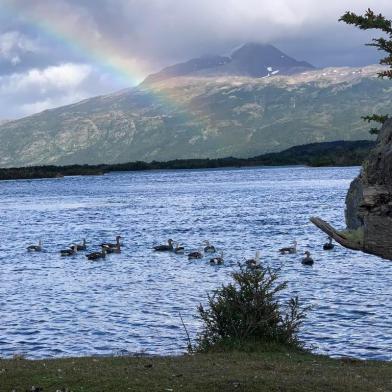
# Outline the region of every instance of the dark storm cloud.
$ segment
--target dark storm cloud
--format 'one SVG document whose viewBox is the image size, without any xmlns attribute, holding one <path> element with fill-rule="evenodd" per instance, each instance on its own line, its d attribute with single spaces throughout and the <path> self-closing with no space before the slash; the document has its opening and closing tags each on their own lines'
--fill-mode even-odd
<svg viewBox="0 0 392 392">
<path fill-rule="evenodd" d="M 320 2 L 313 0 L 97 0 L 3 0 L 0 7 L 0 36 L 0 118 L 19 116 L 97 94 L 105 93 L 127 86 L 128 81 L 120 81 L 100 64 L 106 57 L 115 54 L 120 64 L 134 62 L 143 75 L 158 70 L 163 66 L 205 54 L 228 53 L 233 48 L 245 42 L 255 42 L 272 43 L 288 54 L 300 60 L 305 60 L 317 66 L 365 65 L 377 62 L 380 54 L 373 49 L 362 45 L 370 40 L 372 35 L 336 21 L 347 9 L 362 13 L 370 6 L 392 18 L 392 2 L 388 0 L 371 1 L 367 0 L 356 0 Z M 56 25 L 60 22 L 73 34 L 73 40 L 84 39 L 95 49 L 105 48 L 96 60 L 89 52 L 90 45 L 81 50 L 55 34 Z M 53 28 L 48 30 L 42 27 L 46 19 Z M 66 83 L 55 83 L 56 76 L 63 77 Z"/>
</svg>

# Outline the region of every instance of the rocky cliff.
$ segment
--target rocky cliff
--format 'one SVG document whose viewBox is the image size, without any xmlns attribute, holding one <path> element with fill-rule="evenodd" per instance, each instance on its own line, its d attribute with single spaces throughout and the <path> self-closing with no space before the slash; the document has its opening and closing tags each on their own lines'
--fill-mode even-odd
<svg viewBox="0 0 392 392">
<path fill-rule="evenodd" d="M 311 218 L 313 223 L 344 246 L 392 260 L 392 119 L 385 123 L 378 137 L 376 146 L 371 152 L 368 158 L 363 165 L 360 175 L 352 182 L 346 198 L 346 217 L 347 231 L 339 232 L 319 218 Z"/>
</svg>

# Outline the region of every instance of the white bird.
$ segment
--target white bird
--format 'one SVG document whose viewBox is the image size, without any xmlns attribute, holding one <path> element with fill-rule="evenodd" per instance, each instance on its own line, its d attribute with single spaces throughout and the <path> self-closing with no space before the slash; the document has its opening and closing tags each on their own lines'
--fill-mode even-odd
<svg viewBox="0 0 392 392">
<path fill-rule="evenodd" d="M 27 247 L 27 250 L 30 252 L 38 252 L 42 251 L 42 242 L 43 241 L 39 240 L 38 245 L 31 245 Z"/>
<path fill-rule="evenodd" d="M 293 254 L 297 252 L 297 241 L 294 241 L 292 246 L 286 247 L 279 249 L 279 252 L 282 254 Z"/>
</svg>

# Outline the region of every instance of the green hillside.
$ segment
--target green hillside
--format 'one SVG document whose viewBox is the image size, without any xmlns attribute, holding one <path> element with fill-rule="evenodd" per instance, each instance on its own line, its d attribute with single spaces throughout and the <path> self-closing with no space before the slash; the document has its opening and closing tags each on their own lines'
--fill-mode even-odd
<svg viewBox="0 0 392 392">
<path fill-rule="evenodd" d="M 369 139 L 368 126 L 360 117 L 373 112 L 392 113 L 392 82 L 380 80 L 375 76 L 380 67 L 371 66 L 362 68 L 332 68 L 307 72 L 295 75 L 252 78 L 230 76 L 214 77 L 185 77 L 175 78 L 109 95 L 86 100 L 77 104 L 46 111 L 26 118 L 0 125 L 0 167 L 8 167 L 53 164 L 58 165 L 112 163 L 199 158 L 248 157 L 283 150 L 292 146 L 324 141 Z"/>
</svg>

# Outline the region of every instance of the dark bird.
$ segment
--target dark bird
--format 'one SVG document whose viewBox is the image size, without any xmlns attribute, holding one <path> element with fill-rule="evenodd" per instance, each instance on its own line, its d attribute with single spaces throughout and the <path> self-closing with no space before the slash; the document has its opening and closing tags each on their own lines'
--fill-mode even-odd
<svg viewBox="0 0 392 392">
<path fill-rule="evenodd" d="M 172 239 L 169 239 L 168 242 L 168 244 L 166 244 L 154 246 L 154 250 L 157 251 L 173 251 L 174 247 L 173 248 L 174 242 Z"/>
<path fill-rule="evenodd" d="M 107 245 L 103 245 L 102 248 L 104 248 L 107 254 L 111 254 L 114 253 L 118 254 L 121 253 L 121 245 L 119 244 L 114 247 L 108 247 Z"/>
<path fill-rule="evenodd" d="M 220 256 L 217 256 L 210 259 L 210 264 L 213 265 L 222 265 L 224 263 L 223 252 L 222 250 L 220 253 Z"/>
<path fill-rule="evenodd" d="M 102 251 L 100 252 L 94 252 L 86 255 L 87 259 L 90 260 L 95 261 L 93 260 L 103 259 L 105 258 L 107 253 L 107 249 L 103 246 L 102 247 Z"/>
<path fill-rule="evenodd" d="M 30 252 L 38 252 L 42 251 L 42 242 L 43 241 L 39 240 L 38 245 L 31 245 L 27 247 L 27 250 Z"/>
<path fill-rule="evenodd" d="M 195 251 L 188 254 L 188 258 L 189 260 L 198 259 L 202 259 L 203 257 L 203 252 L 202 254 L 201 250 L 197 250 L 199 251 Z"/>
<path fill-rule="evenodd" d="M 260 266 L 260 252 L 258 251 L 256 251 L 255 256 L 254 258 L 246 260 L 245 263 L 247 267 L 252 269 L 259 268 Z"/>
<path fill-rule="evenodd" d="M 297 252 L 297 241 L 294 241 L 292 246 L 286 247 L 279 249 L 280 254 L 293 254 Z"/>
<path fill-rule="evenodd" d="M 207 253 L 214 253 L 216 252 L 216 248 L 212 245 L 210 243 L 207 239 L 205 242 L 204 242 L 206 246 L 204 248 L 204 252 Z"/>
<path fill-rule="evenodd" d="M 116 243 L 104 243 L 100 244 L 101 248 L 103 246 L 107 248 L 105 249 L 111 248 L 115 248 L 120 247 L 121 243 L 120 245 L 120 239 L 124 238 L 119 235 L 117 236 L 116 237 Z"/>
<path fill-rule="evenodd" d="M 174 249 L 174 253 L 179 254 L 183 254 L 185 250 L 185 248 L 178 243 L 176 243 L 176 247 Z"/>
<path fill-rule="evenodd" d="M 66 256 L 72 256 L 76 254 L 77 252 L 77 245 L 72 245 L 69 249 L 65 249 L 60 251 L 61 256 L 65 257 Z"/>
<path fill-rule="evenodd" d="M 83 239 L 82 242 L 83 243 L 77 244 L 76 243 L 77 249 L 78 251 L 82 251 L 87 249 L 86 240 L 87 239 Z"/>
<path fill-rule="evenodd" d="M 324 250 L 330 250 L 334 249 L 334 244 L 332 242 L 332 237 L 328 237 L 328 241 L 330 242 L 324 244 L 323 247 Z"/>
<path fill-rule="evenodd" d="M 302 264 L 305 265 L 313 265 L 314 263 L 314 261 L 312 257 L 310 257 L 310 253 L 311 252 L 307 251 L 303 254 L 307 255 L 302 259 Z"/>
</svg>

